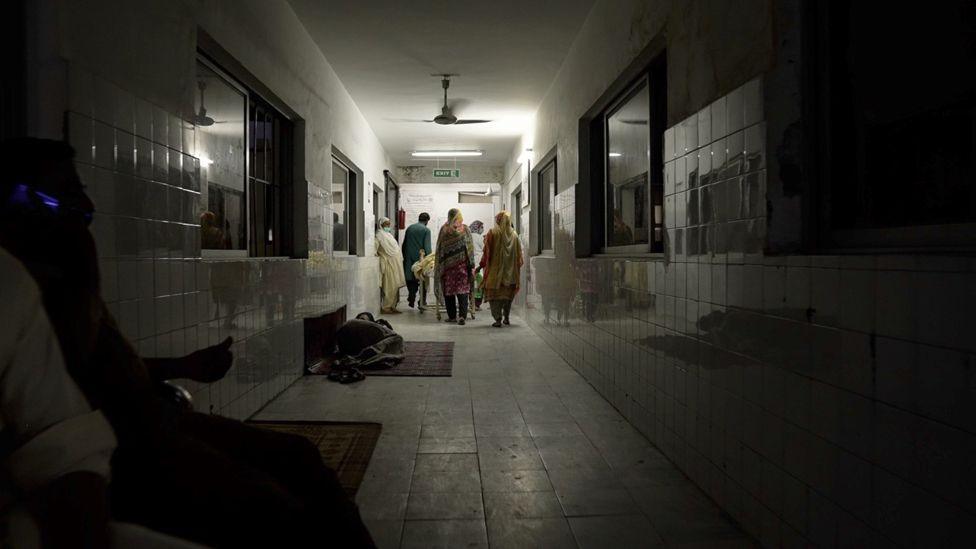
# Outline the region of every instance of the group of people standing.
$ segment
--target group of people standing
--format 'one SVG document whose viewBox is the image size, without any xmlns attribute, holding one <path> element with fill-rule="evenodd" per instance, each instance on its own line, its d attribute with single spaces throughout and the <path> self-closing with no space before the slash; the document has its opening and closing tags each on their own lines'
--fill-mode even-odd
<svg viewBox="0 0 976 549">
<path fill-rule="evenodd" d="M 441 298 L 447 312 L 447 322 L 464 325 L 470 305 L 479 310 L 483 298 L 489 302 L 495 328 L 510 324 L 511 304 L 520 287 L 520 271 L 523 261 L 521 243 L 512 225 L 511 215 L 505 210 L 495 215 L 495 227 L 483 236 L 484 224 L 480 221 L 465 225 L 460 209 L 454 208 L 448 212 L 448 219 L 438 232 L 436 251 L 432 249 L 428 212 L 421 213 L 416 223 L 407 228 L 401 252 L 392 234 L 391 223 L 386 217 L 380 219 L 376 240 L 376 252 L 380 259 L 380 271 L 383 313 L 396 315 L 400 287 L 408 286 L 408 306 L 414 307 L 421 281 L 414 273 L 413 266 L 433 251 L 435 255 L 434 288 L 436 295 Z M 474 304 L 468 303 L 471 296 L 475 300 Z"/>
</svg>

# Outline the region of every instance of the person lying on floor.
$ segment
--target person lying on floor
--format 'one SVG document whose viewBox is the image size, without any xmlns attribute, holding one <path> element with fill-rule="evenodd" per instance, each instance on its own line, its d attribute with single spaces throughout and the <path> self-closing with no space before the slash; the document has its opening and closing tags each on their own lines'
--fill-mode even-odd
<svg viewBox="0 0 976 549">
<path fill-rule="evenodd" d="M 227 341 L 205 353 L 219 365 L 209 372 L 189 371 L 202 357 L 165 361 L 143 361 L 118 329 L 100 296 L 97 252 L 88 226 L 95 210 L 73 166 L 71 147 L 61 142 L 27 139 L 0 144 L 0 158 L 5 168 L 0 177 L 0 244 L 24 263 L 42 290 L 43 300 L 61 346 L 67 368 L 93 407 L 102 410 L 117 435 L 119 445 L 112 459 L 111 503 L 113 517 L 214 547 L 301 547 L 306 546 L 375 547 L 356 509 L 342 489 L 334 472 L 323 464 L 318 450 L 305 438 L 251 427 L 237 421 L 169 407 L 155 395 L 154 382 L 172 375 L 209 380 L 222 376 L 230 362 Z"/>
</svg>

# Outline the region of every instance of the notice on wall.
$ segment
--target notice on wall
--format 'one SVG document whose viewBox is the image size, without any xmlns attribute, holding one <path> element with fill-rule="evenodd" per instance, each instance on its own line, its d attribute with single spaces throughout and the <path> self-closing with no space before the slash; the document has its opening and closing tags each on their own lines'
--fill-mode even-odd
<svg viewBox="0 0 976 549">
<path fill-rule="evenodd" d="M 435 212 L 434 211 L 435 198 L 433 193 L 418 191 L 406 190 L 402 190 L 400 198 L 401 206 L 405 210 L 406 224 L 402 229 L 416 222 L 421 212 L 427 212 L 433 217 Z"/>
</svg>

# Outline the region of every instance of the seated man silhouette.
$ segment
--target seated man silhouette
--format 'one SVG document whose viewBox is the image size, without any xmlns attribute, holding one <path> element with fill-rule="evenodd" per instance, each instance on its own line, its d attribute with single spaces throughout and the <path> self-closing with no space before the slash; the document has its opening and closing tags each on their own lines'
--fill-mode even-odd
<svg viewBox="0 0 976 549">
<path fill-rule="evenodd" d="M 117 435 L 119 445 L 112 459 L 111 501 L 113 518 L 141 524 L 162 532 L 217 547 L 289 547 L 304 546 L 373 547 L 373 543 L 355 507 L 343 491 L 334 472 L 323 464 L 318 450 L 305 438 L 253 428 L 240 422 L 171 407 L 157 396 L 156 381 L 179 376 L 208 382 L 221 378 L 230 365 L 229 341 L 181 359 L 142 360 L 117 327 L 100 296 L 96 248 L 88 228 L 94 209 L 72 164 L 73 151 L 65 143 L 25 138 L 0 145 L 0 244 L 23 262 L 41 288 L 45 307 L 55 329 L 69 371 L 94 409 L 102 410 Z"/>
</svg>

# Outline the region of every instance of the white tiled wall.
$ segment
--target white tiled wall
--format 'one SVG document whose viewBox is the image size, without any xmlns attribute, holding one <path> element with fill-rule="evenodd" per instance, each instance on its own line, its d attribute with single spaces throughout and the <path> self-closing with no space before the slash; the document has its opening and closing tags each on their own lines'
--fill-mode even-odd
<svg viewBox="0 0 976 549">
<path fill-rule="evenodd" d="M 976 309 L 976 260 L 921 255 L 765 256 L 765 134 L 762 80 L 756 78 L 666 131 L 665 154 L 667 250 L 664 259 L 573 259 L 574 188 L 557 197 L 556 258 L 531 258 L 526 313 L 529 323 L 643 433 L 766 547 L 815 545 L 824 547 L 929 546 L 959 542 L 960 525 L 976 519 L 976 472 L 971 464 L 976 448 L 976 341 L 972 311 Z M 586 320 L 586 292 L 596 296 L 594 321 Z M 562 308 L 570 322 L 556 322 Z"/>
<path fill-rule="evenodd" d="M 377 297 L 371 282 L 377 280 L 375 261 L 331 256 L 331 218 L 324 215 L 330 195 L 312 184 L 309 189 L 310 258 L 214 261 L 201 258 L 198 218 L 200 214 L 199 160 L 192 156 L 193 125 L 79 68 L 71 66 L 69 82 L 70 109 L 66 118 L 68 139 L 76 151 L 76 166 L 97 210 L 92 226 L 99 252 L 103 295 L 124 333 L 146 357 L 180 356 L 233 336 L 235 363 L 224 380 L 208 385 L 182 381 L 194 396 L 196 409 L 243 419 L 252 414 L 303 373 L 303 318 L 324 314 L 346 304 L 354 311 L 375 309 Z"/>
</svg>

